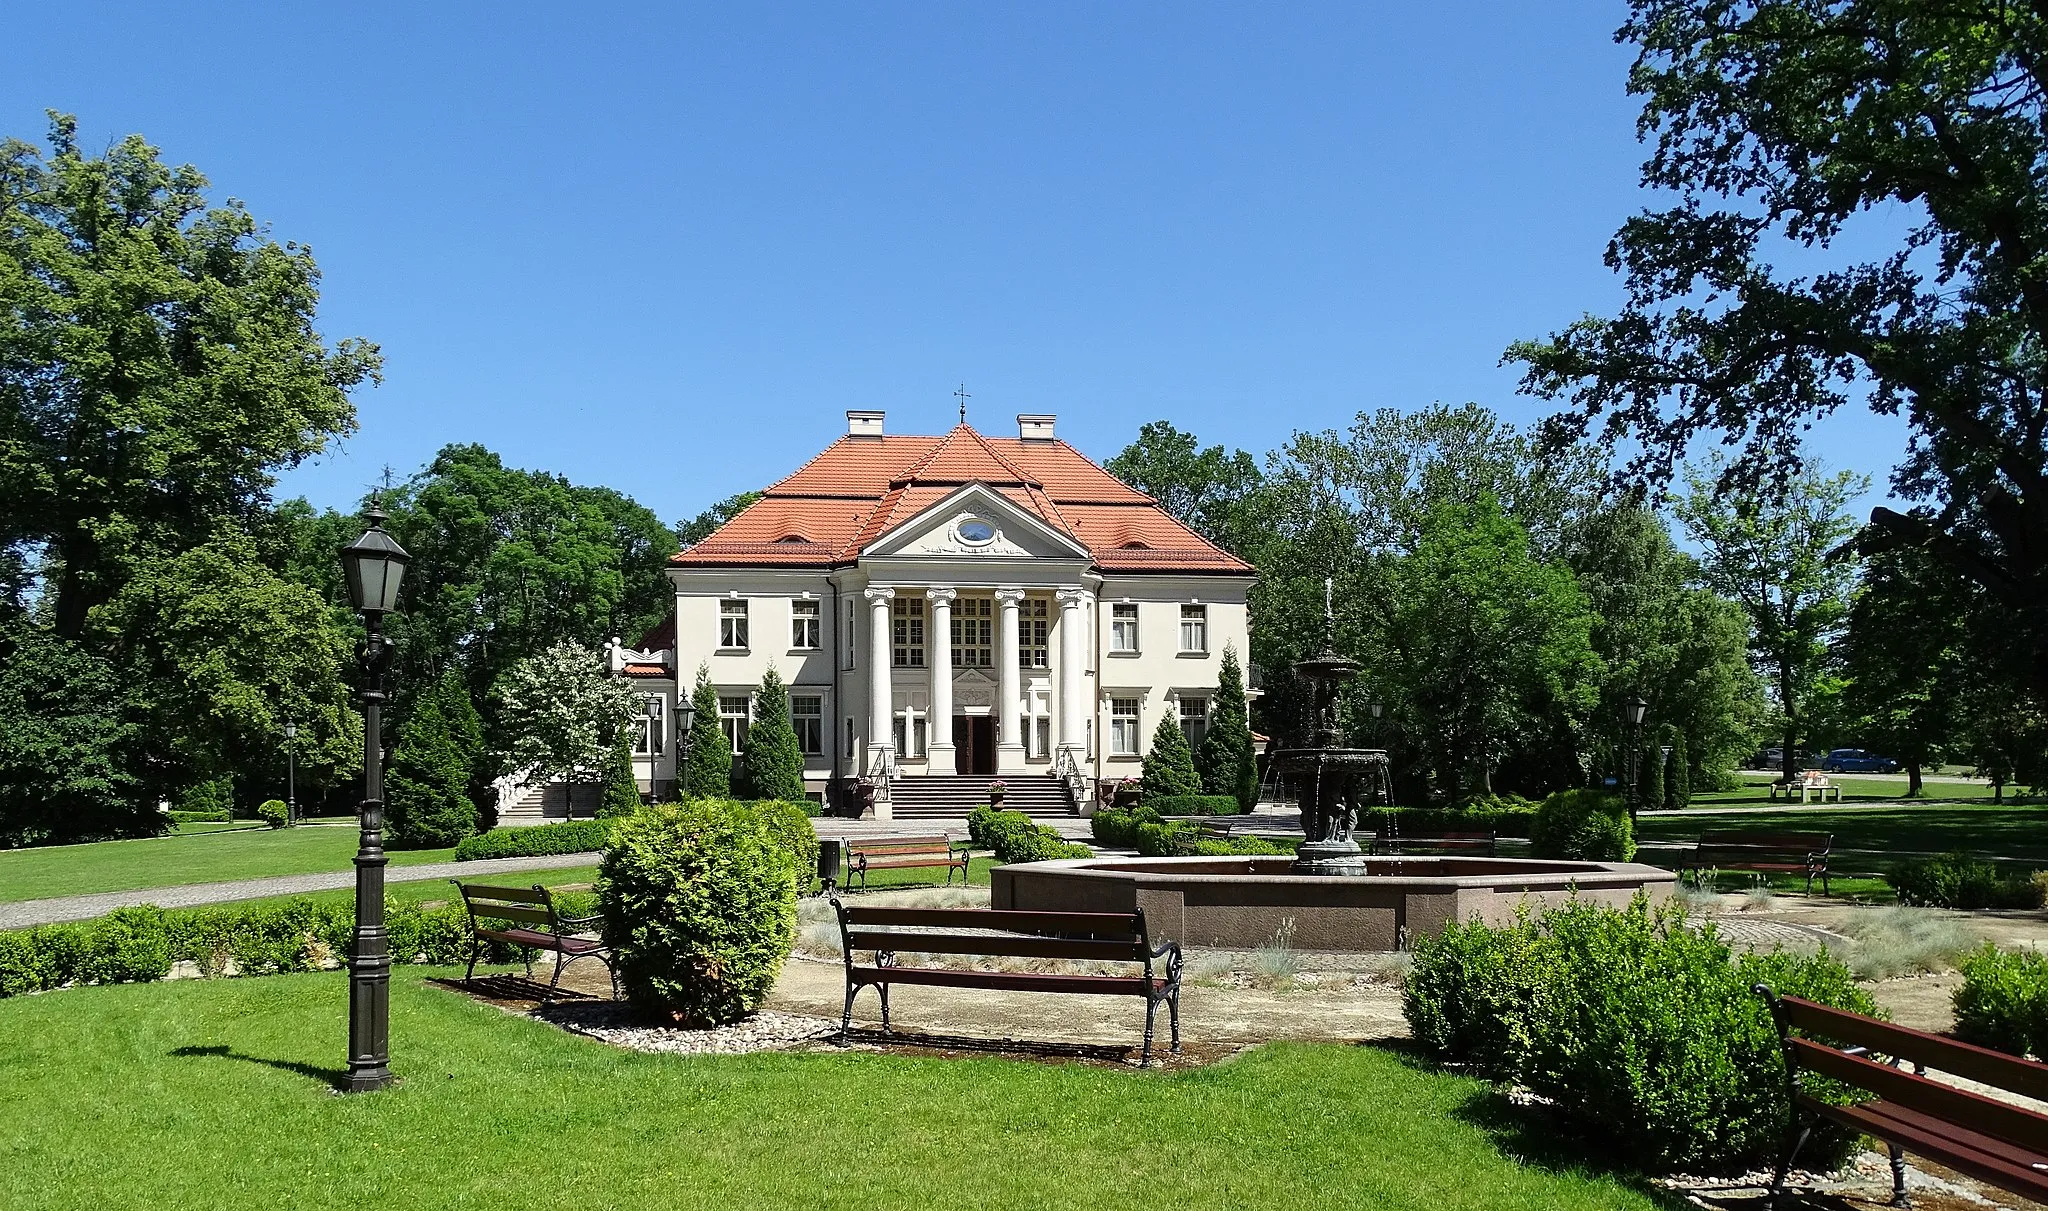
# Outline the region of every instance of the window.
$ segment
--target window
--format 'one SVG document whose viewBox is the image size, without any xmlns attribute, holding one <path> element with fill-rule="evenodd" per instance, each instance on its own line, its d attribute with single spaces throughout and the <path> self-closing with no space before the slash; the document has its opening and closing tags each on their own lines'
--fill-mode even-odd
<svg viewBox="0 0 2048 1211">
<path fill-rule="evenodd" d="M 1134 603 L 1119 603 L 1112 606 L 1111 651 L 1134 653 L 1139 651 L 1138 606 Z"/>
<path fill-rule="evenodd" d="M 856 751 L 856 731 L 855 720 L 851 717 L 845 717 L 844 722 L 844 739 L 843 752 L 848 759 L 852 758 Z"/>
<path fill-rule="evenodd" d="M 893 722 L 893 737 L 899 757 L 906 759 L 918 759 L 928 756 L 928 725 L 926 717 L 922 714 L 904 713 L 895 716 Z"/>
<path fill-rule="evenodd" d="M 641 702 L 641 709 L 633 722 L 632 752 L 638 756 L 660 755 L 664 750 L 666 698 L 661 695 L 646 695 Z"/>
<path fill-rule="evenodd" d="M 741 751 L 750 719 L 750 697 L 746 695 L 732 696 L 719 696 L 719 722 L 735 755 Z"/>
<path fill-rule="evenodd" d="M 1206 734 L 1208 723 L 1208 698 L 1196 696 L 1182 696 L 1179 700 L 1179 724 L 1191 747 L 1199 748 Z"/>
<path fill-rule="evenodd" d="M 720 633 L 720 647 L 724 649 L 747 649 L 749 645 L 748 638 L 748 601 L 727 599 L 721 602 Z"/>
<path fill-rule="evenodd" d="M 1019 667 L 1029 669 L 1048 668 L 1049 601 L 1044 598 L 1026 598 L 1019 606 Z"/>
<path fill-rule="evenodd" d="M 1180 609 L 1180 651 L 1191 653 L 1207 653 L 1206 631 L 1206 605 L 1182 605 Z"/>
<path fill-rule="evenodd" d="M 841 597 L 840 614 L 844 621 L 844 639 L 842 645 L 841 668 L 850 671 L 856 667 L 857 635 L 857 619 L 855 607 L 855 599 L 851 597 Z"/>
<path fill-rule="evenodd" d="M 1030 756 L 1036 758 L 1049 758 L 1051 751 L 1051 720 L 1049 716 L 1038 716 L 1032 720 Z"/>
<path fill-rule="evenodd" d="M 955 667 L 993 668 L 994 663 L 994 603 L 992 597 L 963 596 L 956 601 L 951 617 L 952 660 Z"/>
<path fill-rule="evenodd" d="M 820 602 L 813 600 L 796 600 L 792 602 L 791 648 L 796 649 L 817 649 L 820 645 Z"/>
<path fill-rule="evenodd" d="M 822 756 L 822 698 L 818 696 L 793 696 L 790 700 L 792 726 L 802 753 L 807 756 Z"/>
<path fill-rule="evenodd" d="M 1112 756 L 1136 756 L 1138 752 L 1139 728 L 1139 700 L 1135 698 L 1112 698 L 1110 702 L 1111 708 L 1110 749 Z"/>
<path fill-rule="evenodd" d="M 896 667 L 922 667 L 926 664 L 924 599 L 898 596 L 891 604 L 892 638 L 892 665 Z"/>
</svg>

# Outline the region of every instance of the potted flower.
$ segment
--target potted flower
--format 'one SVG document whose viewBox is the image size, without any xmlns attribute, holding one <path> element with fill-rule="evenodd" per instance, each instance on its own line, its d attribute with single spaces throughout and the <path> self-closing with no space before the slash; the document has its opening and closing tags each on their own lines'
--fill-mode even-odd
<svg viewBox="0 0 2048 1211">
<path fill-rule="evenodd" d="M 995 808 L 1000 809 L 1003 805 L 1007 788 L 1007 783 L 999 778 L 988 783 L 988 790 L 990 805 Z"/>
</svg>

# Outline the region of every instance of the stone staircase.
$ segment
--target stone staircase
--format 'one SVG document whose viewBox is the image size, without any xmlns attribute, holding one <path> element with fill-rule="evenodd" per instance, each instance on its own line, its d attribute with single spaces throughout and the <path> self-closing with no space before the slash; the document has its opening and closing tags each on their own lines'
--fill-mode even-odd
<svg viewBox="0 0 2048 1211">
<path fill-rule="evenodd" d="M 972 809 L 989 802 L 987 786 L 998 779 L 990 776 L 958 775 L 939 775 L 919 777 L 895 777 L 890 784 L 894 818 L 901 820 L 965 817 Z M 1007 786 L 1004 807 L 1034 817 L 1072 817 L 1076 812 L 1063 782 L 1052 774 L 1014 776 L 1001 779 Z"/>
</svg>

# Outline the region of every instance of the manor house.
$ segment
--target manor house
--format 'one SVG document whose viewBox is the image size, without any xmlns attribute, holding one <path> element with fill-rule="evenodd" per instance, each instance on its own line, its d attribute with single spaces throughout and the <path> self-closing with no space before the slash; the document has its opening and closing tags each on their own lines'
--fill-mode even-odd
<svg viewBox="0 0 2048 1211">
<path fill-rule="evenodd" d="M 1080 811 L 1100 779 L 1136 774 L 1161 715 L 1174 718 L 1196 742 L 1205 730 L 1225 645 L 1247 659 L 1247 595 L 1254 569 L 1197 534 L 1057 437 L 1053 415 L 1021 415 L 1016 437 L 989 437 L 964 424 L 936 437 L 887 434 L 880 411 L 852 411 L 846 434 L 707 538 L 670 558 L 675 612 L 632 649 L 615 643 L 606 654 L 612 672 L 634 681 L 644 705 L 634 738 L 642 787 L 665 798 L 677 778 L 677 704 L 690 696 L 700 666 L 718 689 L 719 723 L 736 751 L 751 716 L 750 692 L 772 664 L 785 681 L 809 791 L 838 803 L 860 776 L 871 780 L 878 816 L 956 815 L 986 800 L 988 780 L 1003 778 L 1012 805 L 1044 811 Z"/>
</svg>

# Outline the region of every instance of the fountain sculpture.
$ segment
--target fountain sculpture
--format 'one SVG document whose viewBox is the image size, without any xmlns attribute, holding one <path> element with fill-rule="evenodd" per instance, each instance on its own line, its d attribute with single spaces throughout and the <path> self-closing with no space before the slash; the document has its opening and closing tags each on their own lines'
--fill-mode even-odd
<svg viewBox="0 0 2048 1211">
<path fill-rule="evenodd" d="M 1301 875 L 1361 876 L 1366 872 L 1366 856 L 1352 835 L 1359 815 L 1360 782 L 1369 778 L 1372 803 L 1384 804 L 1389 782 L 1389 757 L 1384 750 L 1339 747 L 1337 699 L 1342 684 L 1356 676 L 1361 666 L 1336 652 L 1331 580 L 1325 580 L 1325 630 L 1323 652 L 1293 665 L 1297 674 L 1310 684 L 1311 696 L 1311 728 L 1306 747 L 1276 751 L 1271 758 L 1272 771 L 1296 787 L 1305 839 L 1292 870 Z"/>
</svg>

